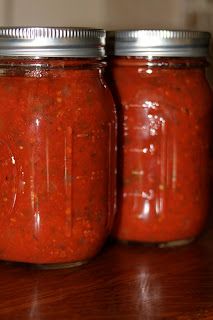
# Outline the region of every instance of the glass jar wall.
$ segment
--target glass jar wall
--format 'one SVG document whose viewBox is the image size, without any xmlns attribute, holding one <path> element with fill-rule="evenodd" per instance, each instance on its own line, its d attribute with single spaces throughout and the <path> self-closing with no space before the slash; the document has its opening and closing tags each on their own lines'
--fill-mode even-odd
<svg viewBox="0 0 213 320">
<path fill-rule="evenodd" d="M 156 243 L 160 245 L 176 245 L 189 242 L 199 234 L 204 226 L 209 209 L 209 162 L 212 119 L 212 94 L 205 77 L 205 68 L 207 64 L 205 57 L 207 51 L 209 35 L 207 33 L 150 31 L 124 31 L 116 32 L 110 35 L 115 47 L 114 55 L 110 59 L 110 70 L 113 83 L 113 89 L 118 109 L 119 136 L 118 153 L 118 215 L 112 235 L 119 240 Z M 186 42 L 192 44 L 187 46 Z"/>
<path fill-rule="evenodd" d="M 0 171 L 1 190 L 0 213 L 0 259 L 2 260 L 40 264 L 45 267 L 78 265 L 95 256 L 102 246 L 111 229 L 114 216 L 115 202 L 115 143 L 116 126 L 114 105 L 110 92 L 103 79 L 102 73 L 105 65 L 101 59 L 102 53 L 87 52 L 87 40 L 99 42 L 104 35 L 102 31 L 86 31 L 88 38 L 84 39 L 80 29 L 77 40 L 85 47 L 85 57 L 79 58 L 72 45 L 75 30 L 65 29 L 66 33 L 67 49 L 56 56 L 61 46 L 57 44 L 51 56 L 40 58 L 35 57 L 33 52 L 38 49 L 30 47 L 31 57 L 16 57 L 21 54 L 9 48 L 8 57 L 0 57 L 0 144 L 1 148 Z M 47 46 L 55 29 L 49 29 L 50 35 L 44 39 Z M 44 28 L 39 28 L 33 32 L 44 32 Z M 34 30 L 28 27 L 27 36 Z M 45 50 L 39 49 L 45 57 Z M 92 40 L 88 39 L 91 34 Z"/>
</svg>

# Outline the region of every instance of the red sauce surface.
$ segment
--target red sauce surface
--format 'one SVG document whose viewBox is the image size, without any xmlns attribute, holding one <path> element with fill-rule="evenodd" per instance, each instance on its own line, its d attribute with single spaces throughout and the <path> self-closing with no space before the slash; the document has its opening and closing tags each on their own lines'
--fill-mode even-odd
<svg viewBox="0 0 213 320">
<path fill-rule="evenodd" d="M 140 58 L 117 58 L 113 58 L 111 71 L 114 83 L 114 91 L 118 106 L 119 136 L 119 143 L 118 148 L 119 162 L 118 218 L 115 224 L 114 236 L 121 240 L 149 242 L 167 242 L 192 238 L 199 234 L 204 225 L 209 207 L 209 164 L 210 130 L 212 119 L 212 95 L 205 77 L 205 61 L 201 59 L 185 59 L 179 58 L 148 60 Z"/>
<path fill-rule="evenodd" d="M 114 212 L 115 164 L 115 132 L 116 126 L 114 104 L 110 93 L 102 78 L 103 64 L 99 60 L 52 59 L 40 61 L 27 59 L 23 60 L 0 61 L 0 182 L 0 259 L 36 263 L 51 263 L 85 261 L 95 255 L 102 246 L 111 229 Z"/>
</svg>

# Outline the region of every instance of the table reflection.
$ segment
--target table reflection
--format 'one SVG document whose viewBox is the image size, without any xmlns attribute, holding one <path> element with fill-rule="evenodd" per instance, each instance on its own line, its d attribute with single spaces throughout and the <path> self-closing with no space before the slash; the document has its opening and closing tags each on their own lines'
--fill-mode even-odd
<svg viewBox="0 0 213 320">
<path fill-rule="evenodd" d="M 210 285 L 208 289 L 204 284 L 212 274 L 213 255 L 211 247 L 205 239 L 201 240 L 185 247 L 169 248 L 162 249 L 150 247 L 117 245 L 113 243 L 108 245 L 98 257 L 87 265 L 79 268 L 59 270 L 37 270 L 25 265 L 16 265 L 1 263 L 0 268 L 0 281 L 1 285 L 0 300 L 1 304 L 0 313 L 0 319 L 17 314 L 22 319 L 64 319 L 71 313 L 74 318 L 99 319 L 115 314 L 120 314 L 133 319 L 140 319 L 139 315 L 143 315 L 145 319 L 151 319 L 158 314 L 167 319 L 174 317 L 178 304 L 181 305 L 183 316 L 196 311 L 202 313 L 204 307 L 199 303 L 195 306 L 198 297 L 202 297 L 203 301 L 209 301 L 209 296 L 213 297 L 213 289 Z"/>
</svg>

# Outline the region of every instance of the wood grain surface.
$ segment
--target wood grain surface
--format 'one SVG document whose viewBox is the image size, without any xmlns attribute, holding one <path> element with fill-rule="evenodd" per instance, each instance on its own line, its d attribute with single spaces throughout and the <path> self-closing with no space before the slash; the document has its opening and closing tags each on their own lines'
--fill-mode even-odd
<svg viewBox="0 0 213 320">
<path fill-rule="evenodd" d="M 15 319 L 57 320 L 66 319 L 86 319 L 90 320 L 105 319 L 119 319 L 123 320 L 130 319 L 157 319 L 182 320 L 213 319 L 213 228 L 209 227 L 207 231 L 194 243 L 184 247 L 166 248 L 143 247 L 139 245 L 135 246 L 129 246 L 113 243 L 109 243 L 98 257 L 86 265 L 74 269 L 54 270 L 37 270 L 24 265 L 13 265 L 0 263 L 0 320 Z"/>
</svg>

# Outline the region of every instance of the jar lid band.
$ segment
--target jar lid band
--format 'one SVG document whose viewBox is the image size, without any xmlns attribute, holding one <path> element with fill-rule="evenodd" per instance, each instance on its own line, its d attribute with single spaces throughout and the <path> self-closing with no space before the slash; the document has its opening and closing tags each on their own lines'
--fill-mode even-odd
<svg viewBox="0 0 213 320">
<path fill-rule="evenodd" d="M 206 32 L 196 31 L 155 30 L 122 30 L 118 31 L 111 31 L 107 33 L 107 40 L 108 52 L 110 55 L 121 56 L 140 56 L 173 57 L 203 57 L 208 55 L 208 51 L 210 39 L 211 38 L 210 33 Z"/>
<path fill-rule="evenodd" d="M 105 57 L 105 41 L 106 35 L 104 30 L 100 29 L 81 28 L 63 27 L 0 27 L 0 56 L 8 56 L 51 57 L 77 57 L 81 58 L 90 57 Z"/>
</svg>

